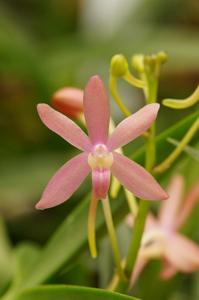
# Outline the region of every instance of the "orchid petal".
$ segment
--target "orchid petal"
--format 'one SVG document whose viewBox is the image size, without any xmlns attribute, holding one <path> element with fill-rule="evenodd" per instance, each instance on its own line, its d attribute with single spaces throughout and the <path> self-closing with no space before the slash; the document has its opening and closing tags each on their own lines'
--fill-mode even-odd
<svg viewBox="0 0 199 300">
<path fill-rule="evenodd" d="M 92 179 L 93 189 L 95 194 L 98 199 L 105 199 L 107 195 L 110 183 L 110 171 L 105 169 L 103 170 L 99 170 L 97 169 L 92 171 Z"/>
<path fill-rule="evenodd" d="M 136 196 L 148 200 L 159 200 L 168 198 L 167 194 L 161 187 L 155 179 L 141 166 L 129 159 L 122 155 L 118 153 L 114 152 L 113 154 L 114 160 L 111 170 L 113 174 L 121 183 L 123 185 Z"/>
<path fill-rule="evenodd" d="M 152 104 L 150 104 L 145 106 L 142 108 L 137 112 L 123 120 L 115 129 L 108 141 L 108 145 L 107 145 L 110 150 L 113 150 L 118 148 L 128 143 L 136 138 L 143 133 L 149 128 L 156 118 L 160 105 L 156 103 Z"/>
<path fill-rule="evenodd" d="M 84 180 L 89 173 L 90 172 L 90 168 L 87 162 L 88 155 L 85 153 L 81 153 L 70 160 L 61 167 L 55 174 L 49 182 L 43 193 L 41 200 L 37 203 L 36 208 L 39 209 L 44 209 L 56 206 L 62 203 L 70 198 L 70 197 L 80 185 Z"/>
<path fill-rule="evenodd" d="M 166 260 L 163 261 L 163 266 L 161 271 L 160 274 L 160 278 L 163 280 L 168 280 L 174 276 L 179 271 L 174 267 Z"/>
<path fill-rule="evenodd" d="M 89 136 L 93 144 L 100 143 L 106 144 L 108 136 L 108 132 L 110 116 L 109 107 L 108 97 L 105 88 L 101 79 L 97 76 L 92 76 L 87 85 L 85 90 L 83 103 L 84 107 L 84 112 L 87 126 L 88 130 Z"/>
<path fill-rule="evenodd" d="M 184 201 L 184 204 L 180 214 L 176 222 L 177 222 L 177 226 L 178 228 L 184 224 L 186 220 L 189 216 L 191 213 L 194 206 L 198 201 L 199 203 L 199 182 L 196 182 L 198 183 L 194 184 L 192 188 L 191 188 Z"/>
<path fill-rule="evenodd" d="M 92 147 L 89 139 L 85 133 L 70 119 L 61 113 L 55 110 L 48 105 L 46 104 L 38 104 L 37 108 L 38 110 L 39 115 L 43 123 L 51 130 L 59 135 L 68 142 L 76 147 L 81 150 L 90 151 L 91 147 Z"/>
<path fill-rule="evenodd" d="M 183 188 L 184 184 L 183 177 L 179 175 L 176 175 L 172 177 L 168 190 L 169 198 L 163 203 L 162 204 L 160 210 L 159 218 L 161 226 L 162 226 L 168 229 L 175 229 L 176 222 L 177 218 L 178 220 L 180 208 L 183 197 Z"/>
<path fill-rule="evenodd" d="M 148 262 L 148 259 L 147 259 L 143 257 L 142 258 L 141 252 L 141 250 L 138 255 L 138 256 L 133 272 L 131 276 L 130 283 L 130 287 L 131 289 L 136 282 L 141 273 L 145 266 Z"/>
<path fill-rule="evenodd" d="M 145 226 L 145 230 L 147 231 L 151 230 L 155 228 L 159 228 L 159 224 L 158 224 L 157 220 L 152 213 L 149 213 L 146 220 Z"/>
<path fill-rule="evenodd" d="M 168 239 L 165 242 L 164 253 L 165 251 L 165 258 L 169 261 L 172 266 L 180 271 L 185 272 L 191 272 L 196 271 L 199 267 L 199 246 L 190 240 L 183 236 L 179 234 L 175 233 L 176 234 L 170 235 L 169 235 Z"/>
<path fill-rule="evenodd" d="M 159 224 L 156 219 L 153 215 L 152 213 L 149 213 L 146 220 L 145 225 L 145 234 L 148 231 L 152 230 L 152 229 L 160 227 L 159 226 Z M 128 226 L 133 227 L 134 225 L 136 216 L 133 217 L 131 213 L 129 213 L 126 218 L 126 222 Z"/>
</svg>

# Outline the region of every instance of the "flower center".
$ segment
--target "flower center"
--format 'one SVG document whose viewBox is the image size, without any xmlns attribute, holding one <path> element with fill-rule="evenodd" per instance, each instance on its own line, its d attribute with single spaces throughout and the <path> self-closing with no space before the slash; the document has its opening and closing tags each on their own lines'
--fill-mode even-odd
<svg viewBox="0 0 199 300">
<path fill-rule="evenodd" d="M 102 169 L 110 169 L 113 163 L 113 157 L 112 153 L 108 151 L 107 147 L 103 144 L 99 144 L 97 145 L 96 145 L 91 153 L 89 153 L 88 158 L 88 163 L 92 170 L 93 169 L 99 168 Z"/>
<path fill-rule="evenodd" d="M 141 246 L 142 256 L 146 258 L 160 258 L 164 253 L 165 234 L 164 233 L 162 230 L 154 229 L 153 229 L 143 235 Z"/>
</svg>

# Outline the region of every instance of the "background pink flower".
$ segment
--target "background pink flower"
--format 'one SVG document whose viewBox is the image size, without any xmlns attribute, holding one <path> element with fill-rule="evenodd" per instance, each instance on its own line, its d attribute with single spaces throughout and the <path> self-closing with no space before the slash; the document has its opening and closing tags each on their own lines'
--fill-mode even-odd
<svg viewBox="0 0 199 300">
<path fill-rule="evenodd" d="M 168 279 L 175 275 L 178 271 L 187 273 L 195 271 L 199 269 L 199 246 L 178 232 L 189 216 L 194 206 L 199 201 L 199 181 L 192 187 L 183 201 L 183 186 L 184 184 L 183 177 L 179 175 L 175 175 L 172 179 L 168 189 L 168 193 L 170 196 L 167 200 L 161 204 L 160 211 L 157 219 L 151 213 L 149 216 L 146 223 L 145 232 L 143 236 L 141 248 L 139 252 L 134 272 L 132 273 L 131 285 L 134 284 L 142 270 L 149 260 L 156 258 L 161 258 L 163 261 L 163 267 L 160 275 L 162 279 Z"/>
<path fill-rule="evenodd" d="M 83 90 L 77 88 L 71 87 L 65 87 L 61 89 L 60 89 L 53 94 L 52 99 L 52 105 L 60 112 L 71 118 L 78 118 L 83 112 Z"/>
</svg>

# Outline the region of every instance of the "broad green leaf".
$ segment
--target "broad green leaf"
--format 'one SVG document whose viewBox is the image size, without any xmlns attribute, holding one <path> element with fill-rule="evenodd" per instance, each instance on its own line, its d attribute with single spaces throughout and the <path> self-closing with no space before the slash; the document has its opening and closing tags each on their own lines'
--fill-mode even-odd
<svg viewBox="0 0 199 300">
<path fill-rule="evenodd" d="M 12 267 L 12 274 L 11 287 L 1 300 L 2 299 L 9 300 L 15 300 L 16 294 L 18 290 L 18 288 L 21 283 L 22 282 L 26 280 L 26 275 L 34 269 L 34 266 L 40 252 L 40 247 L 35 244 L 31 243 L 22 243 L 14 249 L 13 249 L 12 253 L 13 259 L 9 261 L 9 263 Z"/>
<path fill-rule="evenodd" d="M 26 278 L 27 274 L 31 272 L 40 253 L 40 249 L 37 245 L 30 243 L 24 243 L 22 244 L 21 244 L 16 248 L 14 252 L 15 258 L 15 270 L 14 274 L 13 283 L 14 285 L 18 285 L 21 282 L 26 280 Z"/>
<path fill-rule="evenodd" d="M 6 211 L 9 216 L 10 217 L 16 216 L 28 211 L 32 210 L 34 206 L 32 202 L 38 198 L 44 186 L 50 177 L 60 165 L 70 157 L 71 153 L 69 152 L 59 152 L 55 154 L 48 153 L 31 156 L 32 155 L 10 159 L 9 161 L 1 161 L 0 188 L 0 193 L 1 197 L 0 208 L 2 211 Z M 14 210 L 11 208 L 15 206 Z"/>
<path fill-rule="evenodd" d="M 136 298 L 129 296 L 104 290 L 100 289 L 83 287 L 73 286 L 42 286 L 40 287 L 31 289 L 27 291 L 22 292 L 21 295 L 18 296 L 16 300 L 136 300 Z"/>
<path fill-rule="evenodd" d="M 184 152 L 185 152 L 191 157 L 197 161 L 198 163 L 199 161 L 199 151 L 196 149 L 188 145 L 186 147 L 185 145 Z M 180 145 L 179 144 L 179 141 L 171 138 L 168 138 L 167 141 L 172 144 L 176 146 Z"/>
<path fill-rule="evenodd" d="M 20 288 L 29 288 L 47 281 L 51 276 L 57 272 L 64 266 L 69 266 L 78 255 L 83 248 L 87 248 L 87 218 L 89 198 L 88 196 L 71 214 L 58 229 L 44 248 L 30 273 L 26 275 L 26 279 L 23 283 Z M 167 137 L 171 137 L 176 139 L 180 139 L 183 136 L 194 121 L 199 115 L 199 110 L 197 112 L 187 117 L 187 118 L 168 129 L 157 137 L 157 149 L 162 159 L 167 155 L 168 155 L 172 148 L 168 147 Z M 119 222 L 126 213 L 126 207 L 124 199 L 122 197 L 118 197 L 117 201 L 112 201 L 112 209 L 115 221 Z M 98 235 L 104 228 L 104 219 L 101 213 L 99 213 L 96 226 Z M 140 151 L 133 156 L 134 160 L 143 163 L 144 159 L 144 147 Z"/>
<path fill-rule="evenodd" d="M 32 272 L 30 272 L 23 284 L 22 287 L 28 287 L 40 284 L 40 283 L 44 282 L 55 273 L 64 265 L 70 265 L 75 258 L 83 247 L 86 248 L 87 246 L 87 222 L 88 206 L 90 199 L 89 195 L 71 214 L 63 223 L 58 229 L 54 235 L 47 244 L 44 248 L 36 264 L 36 266 Z M 126 212 L 126 207 L 123 208 L 123 199 L 119 198 L 118 201 L 114 201 L 112 206 L 113 214 L 118 222 Z M 98 209 L 98 216 L 96 226 L 98 232 L 102 230 L 104 226 L 104 220 L 101 209 Z"/>
</svg>

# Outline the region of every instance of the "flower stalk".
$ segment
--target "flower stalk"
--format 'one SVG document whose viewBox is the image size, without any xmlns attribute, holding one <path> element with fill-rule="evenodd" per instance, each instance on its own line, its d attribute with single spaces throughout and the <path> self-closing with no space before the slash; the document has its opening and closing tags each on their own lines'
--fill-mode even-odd
<svg viewBox="0 0 199 300">
<path fill-rule="evenodd" d="M 142 238 L 144 231 L 146 219 L 149 211 L 150 206 L 150 202 L 141 199 L 139 203 L 138 211 L 136 216 L 129 247 L 126 259 L 124 263 L 124 271 L 126 276 L 129 280 L 133 271 L 136 261 Z M 145 86 L 143 89 L 146 103 L 154 103 L 157 101 L 158 83 L 160 67 L 161 62 L 157 54 L 156 60 L 153 55 L 153 57 L 142 58 L 139 62 L 140 63 L 139 68 L 140 72 L 139 73 L 140 77 L 145 80 Z M 151 172 L 155 163 L 156 156 L 155 137 L 155 125 L 153 124 L 148 131 L 148 135 L 146 141 L 146 155 L 145 166 L 148 171 Z M 119 278 L 115 275 L 112 281 L 109 286 L 110 289 L 115 290 L 122 292 L 128 290 L 129 286 L 128 282 L 121 282 Z"/>
<path fill-rule="evenodd" d="M 127 117 L 131 115 L 131 113 L 128 109 L 124 104 L 119 95 L 117 85 L 117 77 L 116 77 L 112 75 L 110 75 L 109 84 L 110 90 L 112 95 L 116 102 L 118 106 L 125 116 L 127 116 Z"/>
<path fill-rule="evenodd" d="M 134 230 L 132 231 L 132 235 L 127 256 L 124 270 L 128 278 L 129 278 L 135 265 L 135 264 L 140 246 L 142 237 L 144 230 L 146 218 L 148 214 L 150 204 L 151 203 L 141 199 L 139 205 L 137 216 L 135 219 Z M 146 157 L 145 166 L 148 171 L 151 172 L 154 164 L 156 156 L 155 137 L 155 125 L 154 123 L 148 131 L 149 134 L 146 140 Z M 146 101 L 148 103 L 153 103 L 157 101 L 158 82 L 159 74 L 155 73 L 149 68 L 146 73 L 147 85 L 147 89 L 148 93 L 145 95 L 147 96 Z"/>
<path fill-rule="evenodd" d="M 199 102 L 199 84 L 192 94 L 188 97 L 182 100 L 176 99 L 164 99 L 162 103 L 164 105 L 173 109 L 184 109 L 188 108 L 192 106 L 198 102 Z"/>
<path fill-rule="evenodd" d="M 125 276 L 122 268 L 121 261 L 120 253 L 117 240 L 115 229 L 112 217 L 110 205 L 108 197 L 106 199 L 102 199 L 102 205 L 106 224 L 110 239 L 113 255 L 118 274 L 121 281 L 126 281 L 126 277 Z"/>
</svg>

